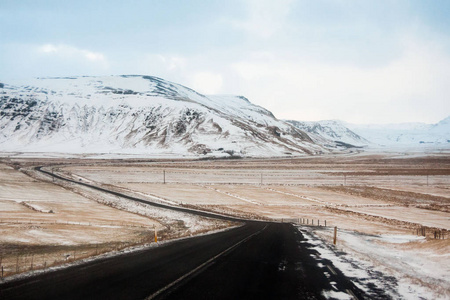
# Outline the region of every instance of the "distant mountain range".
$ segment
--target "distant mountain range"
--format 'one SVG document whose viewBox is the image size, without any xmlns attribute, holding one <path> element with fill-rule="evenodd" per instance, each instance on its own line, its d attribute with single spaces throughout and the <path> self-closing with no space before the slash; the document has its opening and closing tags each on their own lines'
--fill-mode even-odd
<svg viewBox="0 0 450 300">
<path fill-rule="evenodd" d="M 378 124 L 364 125 L 347 123 L 342 121 L 334 120 L 330 120 L 311 122 L 287 120 L 287 122 L 308 133 L 313 140 L 317 143 L 327 143 L 323 140 L 331 140 L 342 145 L 348 144 L 356 146 L 361 146 L 373 148 L 384 147 L 388 148 L 405 147 L 407 148 L 428 146 L 429 147 L 450 147 L 450 116 L 435 124 L 415 123 L 385 124 L 382 125 Z"/>
<path fill-rule="evenodd" d="M 448 117 L 435 124 L 415 123 L 407 123 L 380 125 L 359 125 L 347 123 L 342 123 L 347 127 L 359 135 L 364 137 L 375 145 L 389 147 L 415 147 L 419 146 L 446 147 L 450 147 L 450 117 Z"/>
<path fill-rule="evenodd" d="M 0 151 L 90 153 L 126 153 L 182 155 L 245 156 L 273 156 L 327 153 L 329 148 L 317 143 L 305 132 L 275 118 L 270 111 L 253 104 L 243 96 L 206 96 L 184 86 L 155 77 L 133 75 L 127 76 L 45 78 L 34 79 L 25 82 L 3 83 L 0 89 Z"/>
<path fill-rule="evenodd" d="M 41 152 L 135 154 L 181 156 L 188 155 L 203 156 L 269 156 L 316 155 L 358 147 L 433 145 L 450 145 L 450 117 L 436 124 L 357 125 L 336 121 L 305 122 L 290 120 L 284 121 L 276 119 L 270 111 L 253 104 L 244 96 L 218 95 L 203 95 L 187 87 L 152 76 L 125 75 L 121 76 L 42 78 L 19 82 L 0 83 L 0 152 Z"/>
<path fill-rule="evenodd" d="M 290 124 L 303 131 L 308 132 L 311 138 L 317 143 L 321 144 L 325 144 L 330 141 L 337 143 L 344 146 L 347 145 L 348 147 L 355 146 L 366 146 L 370 144 L 368 140 L 357 134 L 345 126 L 344 126 L 343 122 L 335 120 L 328 120 L 315 122 L 311 122 L 290 120 L 285 121 Z"/>
</svg>

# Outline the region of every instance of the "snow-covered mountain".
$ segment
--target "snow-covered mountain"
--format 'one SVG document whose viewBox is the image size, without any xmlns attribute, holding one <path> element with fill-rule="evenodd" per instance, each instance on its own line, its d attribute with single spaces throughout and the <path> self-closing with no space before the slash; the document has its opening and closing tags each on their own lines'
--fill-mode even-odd
<svg viewBox="0 0 450 300">
<path fill-rule="evenodd" d="M 275 156 L 291 154 L 313 154 L 327 151 L 323 146 L 315 143 L 305 132 L 275 118 L 268 110 L 252 104 L 243 96 L 205 96 L 179 84 L 169 82 L 156 77 L 131 75 L 123 76 L 53 78 L 40 78 L 22 82 L 12 82 L 0 84 L 0 151 L 89 153 L 126 153 L 182 155 L 191 154 L 262 156 Z"/>
<path fill-rule="evenodd" d="M 361 125 L 346 123 L 346 126 L 359 135 L 364 137 L 371 142 L 377 145 L 389 147 L 410 147 L 425 146 L 450 147 L 450 117 L 448 117 L 435 124 L 415 123 L 385 124 L 386 125 Z"/>
<path fill-rule="evenodd" d="M 333 120 L 329 120 L 313 122 L 300 121 L 290 120 L 285 121 L 293 125 L 297 128 L 308 133 L 313 140 L 318 143 L 325 144 L 329 141 L 333 141 L 337 144 L 343 146 L 349 147 L 354 146 L 366 146 L 370 144 L 370 142 L 364 138 L 354 132 L 345 126 L 342 121 Z"/>
</svg>

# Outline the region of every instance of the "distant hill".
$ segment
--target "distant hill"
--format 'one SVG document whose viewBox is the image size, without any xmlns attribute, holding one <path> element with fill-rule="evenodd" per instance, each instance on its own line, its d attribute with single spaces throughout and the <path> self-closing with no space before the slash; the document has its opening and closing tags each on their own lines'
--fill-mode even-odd
<svg viewBox="0 0 450 300">
<path fill-rule="evenodd" d="M 137 75 L 125 76 L 42 78 L 19 82 L 4 82 L 0 88 L 0 151 L 90 153 L 128 153 L 181 155 L 250 156 L 276 156 L 314 154 L 328 152 L 327 148 L 311 139 L 307 133 L 291 125 L 276 119 L 270 111 L 253 104 L 243 96 L 206 96 L 184 86 L 155 77 Z"/>
<path fill-rule="evenodd" d="M 346 123 L 344 124 L 350 129 L 375 144 L 388 147 L 393 147 L 397 146 L 404 147 L 426 146 L 445 147 L 450 147 L 450 117 L 448 117 L 435 124 L 415 123 L 387 124 L 388 125 L 378 125 L 374 124 L 370 125 L 361 125 Z"/>
<path fill-rule="evenodd" d="M 287 120 L 285 121 L 293 125 L 297 128 L 310 134 L 311 138 L 318 143 L 327 143 L 327 140 L 332 141 L 338 144 L 338 145 L 350 147 L 352 146 L 366 146 L 370 144 L 368 140 L 361 136 L 357 134 L 345 126 L 344 126 L 343 122 L 335 120 L 329 120 L 313 122 Z"/>
</svg>

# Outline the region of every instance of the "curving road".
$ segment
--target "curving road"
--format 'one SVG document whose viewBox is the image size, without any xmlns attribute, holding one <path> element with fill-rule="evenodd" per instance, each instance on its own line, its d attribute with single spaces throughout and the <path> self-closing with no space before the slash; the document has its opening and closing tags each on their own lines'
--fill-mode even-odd
<svg viewBox="0 0 450 300">
<path fill-rule="evenodd" d="M 326 290 L 340 291 L 356 299 L 363 299 L 368 297 L 327 261 L 321 260 L 319 265 L 315 254 L 305 242 L 301 233 L 290 224 L 246 221 L 243 226 L 213 234 L 175 241 L 152 248 L 101 259 L 36 276 L 0 284 L 0 299 L 323 299 L 322 292 Z M 38 170 L 52 176 L 133 200 L 164 208 L 177 210 L 207 217 L 214 217 L 230 220 L 234 218 L 150 202 L 68 179 L 37 168 Z"/>
</svg>

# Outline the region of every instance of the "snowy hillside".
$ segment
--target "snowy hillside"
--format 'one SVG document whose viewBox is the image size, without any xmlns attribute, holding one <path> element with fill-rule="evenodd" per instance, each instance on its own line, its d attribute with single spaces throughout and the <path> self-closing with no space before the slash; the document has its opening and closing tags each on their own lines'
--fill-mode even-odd
<svg viewBox="0 0 450 300">
<path fill-rule="evenodd" d="M 49 78 L 34 79 L 24 82 L 9 82 L 0 84 L 0 151 L 89 153 L 125 153 L 183 155 L 229 155 L 234 154 L 246 156 L 275 156 L 293 154 L 312 154 L 324 152 L 324 147 L 317 144 L 304 132 L 275 118 L 272 113 L 261 107 L 251 104 L 246 98 L 239 96 L 205 96 L 179 84 L 172 83 L 156 77 L 132 75 L 128 76 Z"/>
<path fill-rule="evenodd" d="M 293 125 L 297 128 L 308 133 L 313 140 L 318 143 L 325 143 L 329 140 L 333 141 L 339 145 L 340 144 L 343 146 L 365 146 L 371 143 L 364 138 L 352 131 L 344 125 L 341 121 L 331 120 L 312 122 L 301 121 L 287 120 L 287 122 Z"/>
<path fill-rule="evenodd" d="M 402 147 L 432 146 L 433 147 L 450 147 L 450 117 L 448 117 L 436 124 L 414 123 L 393 124 L 381 125 L 366 125 L 346 124 L 346 126 L 356 133 L 364 137 L 368 140 L 380 146 L 393 147 L 397 146 Z"/>
</svg>

